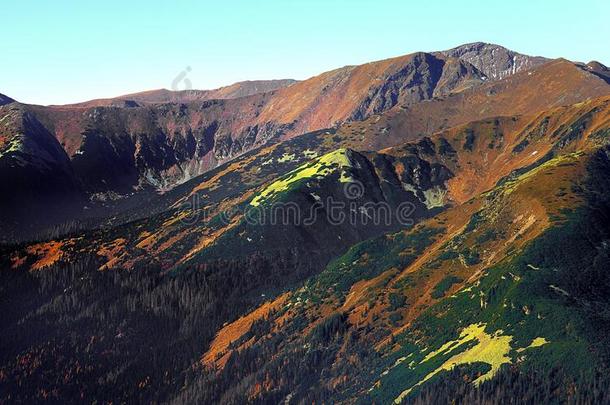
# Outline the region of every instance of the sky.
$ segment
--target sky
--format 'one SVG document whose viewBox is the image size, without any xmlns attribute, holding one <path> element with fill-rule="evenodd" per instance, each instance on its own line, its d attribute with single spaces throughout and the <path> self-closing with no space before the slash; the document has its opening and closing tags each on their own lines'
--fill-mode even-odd
<svg viewBox="0 0 610 405">
<path fill-rule="evenodd" d="M 38 104 L 64 104 L 160 88 L 183 89 L 189 86 L 198 89 L 214 88 L 244 80 L 289 78 L 304 79 L 328 70 L 347 65 L 358 64 L 419 51 L 444 50 L 464 43 L 481 41 L 499 44 L 522 53 L 587 62 L 593 59 L 610 65 L 610 23 L 610 0 L 527 0 L 481 1 L 307 0 L 137 1 L 39 1 L 24 1 L 5 1 L 0 10 L 4 35 L 0 47 L 0 92 L 22 102 Z"/>
</svg>

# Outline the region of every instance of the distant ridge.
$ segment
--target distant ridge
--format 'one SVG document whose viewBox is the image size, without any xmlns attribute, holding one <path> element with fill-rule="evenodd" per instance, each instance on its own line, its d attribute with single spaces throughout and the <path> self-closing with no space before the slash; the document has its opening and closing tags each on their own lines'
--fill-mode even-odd
<svg viewBox="0 0 610 405">
<path fill-rule="evenodd" d="M 0 128 L 0 136 L 4 138 L 1 156 L 8 166 L 18 168 L 25 162 L 19 154 L 35 141 L 37 134 L 49 132 L 68 157 L 70 170 L 64 171 L 72 184 L 78 184 L 80 191 L 91 196 L 107 193 L 125 195 L 142 190 L 169 190 L 263 145 L 271 146 L 313 131 L 332 127 L 351 140 L 348 147 L 358 150 L 378 150 L 431 134 L 442 129 L 493 116 L 525 114 L 608 95 L 607 68 L 598 63 L 582 64 L 562 59 L 552 60 L 530 69 L 524 68 L 547 59 L 525 56 L 495 45 L 476 43 L 433 54 L 420 52 L 360 65 L 339 68 L 299 82 L 287 81 L 243 82 L 212 91 L 182 91 L 156 90 L 70 106 L 40 106 L 15 103 L 0 107 L 0 118 L 5 120 Z M 37 147 L 19 177 L 26 179 L 43 178 L 44 171 L 36 164 L 48 154 Z M 15 209 L 41 187 L 31 183 L 27 188 L 29 194 L 19 197 L 11 187 L 5 192 L 14 194 Z M 238 96 L 283 85 L 275 90 L 243 97 Z M 37 125 L 19 126 L 26 115 Z M 9 113 L 15 104 L 21 107 L 11 113 L 13 126 L 7 126 Z M 507 70 L 512 73 L 502 79 L 490 78 Z M 464 59 L 448 56 L 444 53 L 461 54 Z M 481 67 L 482 71 L 465 59 L 471 59 Z M 37 194 L 38 202 L 45 197 Z"/>
<path fill-rule="evenodd" d="M 213 90 L 184 90 L 174 91 L 166 89 L 159 89 L 129 94 L 112 98 L 92 100 L 80 103 L 65 105 L 76 107 L 113 106 L 124 107 L 133 107 L 143 104 L 174 103 L 211 100 L 214 99 L 232 99 L 264 93 L 287 87 L 298 81 L 291 79 L 279 79 L 277 80 L 263 80 L 245 81 L 239 82 Z"/>
</svg>

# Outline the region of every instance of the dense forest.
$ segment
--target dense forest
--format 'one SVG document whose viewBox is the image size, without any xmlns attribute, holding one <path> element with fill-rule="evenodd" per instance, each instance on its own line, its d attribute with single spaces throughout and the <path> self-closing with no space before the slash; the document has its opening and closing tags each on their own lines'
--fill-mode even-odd
<svg viewBox="0 0 610 405">
<path fill-rule="evenodd" d="M 311 335 L 314 350 L 304 350 L 274 361 L 264 367 L 268 379 L 277 382 L 278 390 L 257 398 L 244 398 L 242 388 L 231 384 L 262 366 L 256 360 L 273 356 L 274 346 L 283 336 L 279 334 L 265 345 L 266 353 L 241 352 L 231 358 L 221 373 L 203 368 L 199 361 L 217 329 L 263 299 L 254 278 L 243 273 L 243 265 L 224 263 L 165 274 L 154 268 L 142 268 L 130 272 L 110 270 L 99 272 L 94 258 L 72 264 L 59 264 L 40 272 L 26 272 L 8 269 L 0 271 L 1 320 L 0 345 L 0 403 L 65 402 L 65 397 L 81 402 L 155 402 L 242 403 L 247 400 L 263 403 L 278 403 L 290 397 L 290 403 L 325 403 L 336 400 L 338 393 L 316 387 L 320 371 L 331 367 L 340 342 L 346 341 L 351 346 L 349 351 L 361 357 L 361 361 L 375 361 L 375 354 L 358 344 L 358 335 L 344 328 L 345 318 L 332 317 L 316 327 Z M 408 401 L 416 404 L 431 403 L 604 403 L 610 401 L 606 388 L 610 382 L 607 373 L 587 374 L 575 379 L 559 370 L 522 370 L 505 366 L 494 379 L 476 388 L 471 382 L 474 371 L 460 368 L 436 378 Z M 250 262 L 249 269 L 267 269 L 268 278 L 278 268 L 277 261 Z M 270 326 L 264 319 L 251 326 L 251 336 L 269 332 Z"/>
<path fill-rule="evenodd" d="M 157 268 L 138 268 L 131 271 L 98 271 L 99 263 L 88 257 L 77 263 L 59 263 L 39 272 L 31 272 L 9 269 L 0 270 L 0 309 L 2 313 L 0 332 L 0 397 L 2 401 L 43 399 L 80 398 L 86 401 L 123 401 L 136 398 L 142 401 L 165 401 L 176 395 L 189 380 L 192 372 L 202 373 L 197 367 L 198 361 L 219 327 L 276 292 L 261 286 L 290 285 L 291 274 L 288 278 L 284 270 L 295 267 L 290 256 L 264 258 L 250 257 L 247 262 L 218 262 L 164 274 Z M 222 390 L 222 386 L 208 387 L 202 398 L 212 399 Z"/>
</svg>

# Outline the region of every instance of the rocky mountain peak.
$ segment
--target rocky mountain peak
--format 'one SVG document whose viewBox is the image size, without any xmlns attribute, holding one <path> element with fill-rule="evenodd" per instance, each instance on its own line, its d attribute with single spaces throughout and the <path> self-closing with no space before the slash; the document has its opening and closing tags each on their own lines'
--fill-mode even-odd
<svg viewBox="0 0 610 405">
<path fill-rule="evenodd" d="M 609 68 L 601 63 L 597 61 L 592 61 L 587 64 L 587 67 L 592 70 L 599 71 L 609 71 Z"/>
<path fill-rule="evenodd" d="M 438 52 L 442 55 L 459 58 L 468 62 L 473 65 L 491 79 L 496 80 L 502 79 L 513 74 L 536 67 L 550 60 L 543 57 L 526 55 L 515 52 L 499 45 L 492 44 L 481 42 L 476 42 L 462 45 L 445 51 Z"/>
</svg>

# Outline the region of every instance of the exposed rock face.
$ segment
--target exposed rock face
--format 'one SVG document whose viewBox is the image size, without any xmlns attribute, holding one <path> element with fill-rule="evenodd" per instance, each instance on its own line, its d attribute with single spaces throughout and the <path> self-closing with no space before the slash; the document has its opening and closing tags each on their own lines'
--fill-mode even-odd
<svg viewBox="0 0 610 405">
<path fill-rule="evenodd" d="M 373 114 L 377 114 L 398 105 L 406 106 L 436 97 L 450 94 L 451 92 L 479 84 L 484 80 L 485 76 L 470 64 L 453 58 L 440 58 L 428 53 L 417 53 L 413 55 L 412 60 L 390 75 L 386 79 L 381 85 L 371 87 L 367 96 L 356 109 L 355 113 L 351 116 L 351 120 L 361 120 Z"/>
<path fill-rule="evenodd" d="M 494 81 L 490 80 L 483 84 L 447 97 L 414 104 L 405 109 L 393 109 L 377 117 L 373 117 L 361 122 L 352 122 L 340 127 L 339 131 L 343 134 L 372 134 L 361 136 L 359 145 L 353 147 L 358 150 L 376 150 L 399 144 L 408 139 L 412 139 L 444 129 L 480 119 L 511 115 L 531 114 L 552 108 L 581 102 L 589 99 L 608 95 L 609 91 L 608 83 L 596 74 L 585 69 L 579 65 L 563 59 L 558 59 L 527 71 L 521 72 L 501 80 Z"/>
<path fill-rule="evenodd" d="M 591 61 L 586 65 L 585 66 L 586 69 L 592 73 L 595 74 L 604 80 L 608 83 L 610 83 L 610 69 L 606 66 L 599 62 L 595 61 Z"/>
<path fill-rule="evenodd" d="M 491 79 L 497 80 L 522 71 L 527 70 L 545 63 L 550 60 L 544 57 L 523 55 L 498 45 L 479 42 L 462 45 L 452 49 L 440 52 L 443 55 L 459 58 L 473 65 Z"/>
</svg>

